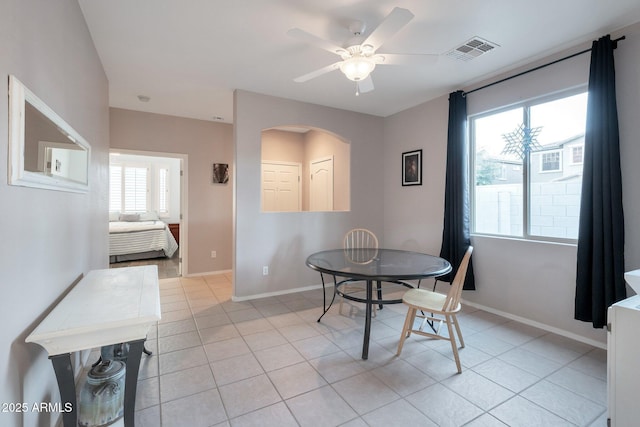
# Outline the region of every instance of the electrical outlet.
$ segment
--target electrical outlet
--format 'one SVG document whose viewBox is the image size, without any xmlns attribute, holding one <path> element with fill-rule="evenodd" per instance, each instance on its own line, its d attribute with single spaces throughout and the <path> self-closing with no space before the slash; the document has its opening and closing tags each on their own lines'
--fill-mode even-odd
<svg viewBox="0 0 640 427">
<path fill-rule="evenodd" d="M 269 267 L 267 266 L 263 266 L 263 275 L 266 276 L 269 274 Z"/>
<path fill-rule="evenodd" d="M 217 252 L 215 251 L 211 251 L 211 258 L 216 258 L 217 256 Z"/>
</svg>

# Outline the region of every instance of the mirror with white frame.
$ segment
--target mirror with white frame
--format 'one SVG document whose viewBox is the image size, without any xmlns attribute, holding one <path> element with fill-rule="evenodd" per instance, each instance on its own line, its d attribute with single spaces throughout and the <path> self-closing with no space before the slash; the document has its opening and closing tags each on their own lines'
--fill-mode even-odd
<svg viewBox="0 0 640 427">
<path fill-rule="evenodd" d="M 9 76 L 9 184 L 14 185 L 74 192 L 87 192 L 89 185 L 88 177 L 90 153 L 90 146 L 84 138 L 14 76 Z"/>
</svg>

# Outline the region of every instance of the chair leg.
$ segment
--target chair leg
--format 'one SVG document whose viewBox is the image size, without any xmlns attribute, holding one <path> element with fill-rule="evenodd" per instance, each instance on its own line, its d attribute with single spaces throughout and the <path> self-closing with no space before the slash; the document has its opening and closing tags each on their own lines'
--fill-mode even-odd
<svg viewBox="0 0 640 427">
<path fill-rule="evenodd" d="M 403 328 L 398 346 L 397 352 L 397 356 L 400 356 L 403 346 L 405 339 L 410 335 L 410 331 L 412 323 L 411 322 L 415 315 L 415 309 L 409 307 L 405 320 Z"/>
<path fill-rule="evenodd" d="M 409 337 L 410 336 L 414 326 L 416 317 L 417 317 L 417 310 L 416 308 L 412 308 L 411 311 L 411 317 L 410 322 L 408 326 L 408 330 L 407 337 Z"/>
<path fill-rule="evenodd" d="M 454 355 L 458 373 L 462 372 L 457 346 L 453 329 L 452 324 L 453 318 L 449 315 L 445 315 L 445 321 L 447 324 L 448 329 L 449 337 Z"/>
<path fill-rule="evenodd" d="M 457 318 L 456 314 L 452 315 L 452 319 L 454 320 L 455 324 L 456 332 L 457 332 L 460 343 L 460 347 L 462 348 L 466 347 L 465 346 L 461 331 Z"/>
</svg>

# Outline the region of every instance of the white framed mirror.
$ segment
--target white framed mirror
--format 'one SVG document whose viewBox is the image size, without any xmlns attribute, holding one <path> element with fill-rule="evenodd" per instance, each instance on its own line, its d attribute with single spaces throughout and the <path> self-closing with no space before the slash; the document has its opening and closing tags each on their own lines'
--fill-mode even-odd
<svg viewBox="0 0 640 427">
<path fill-rule="evenodd" d="M 11 75 L 9 79 L 9 184 L 14 185 L 73 192 L 87 192 L 89 188 L 89 181 L 88 177 L 90 157 L 90 144 L 57 114 L 15 77 Z"/>
</svg>

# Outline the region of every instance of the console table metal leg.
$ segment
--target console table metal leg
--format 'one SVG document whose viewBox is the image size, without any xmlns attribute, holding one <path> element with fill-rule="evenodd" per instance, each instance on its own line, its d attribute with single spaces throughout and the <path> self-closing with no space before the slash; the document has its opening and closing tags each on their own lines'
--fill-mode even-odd
<svg viewBox="0 0 640 427">
<path fill-rule="evenodd" d="M 370 336 L 371 320 L 372 315 L 373 295 L 373 291 L 372 289 L 373 285 L 372 280 L 367 280 L 366 285 L 366 305 L 365 326 L 363 348 L 362 355 L 362 359 L 364 360 L 368 359 L 368 353 Z"/>
<path fill-rule="evenodd" d="M 126 363 L 125 391 L 124 402 L 124 421 L 125 427 L 134 427 L 135 419 L 135 402 L 137 386 L 138 373 L 145 340 L 129 341 L 129 350 Z"/>
<path fill-rule="evenodd" d="M 64 427 L 77 427 L 77 422 L 78 410 L 76 396 L 76 390 L 73 369 L 71 363 L 70 353 L 61 354 L 48 357 L 52 362 L 56 377 L 60 394 L 62 407 L 65 409 L 70 405 L 71 412 L 63 412 L 63 423 Z"/>
</svg>

